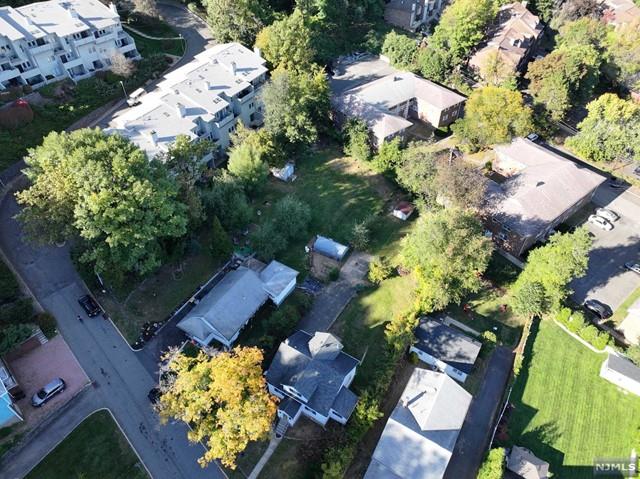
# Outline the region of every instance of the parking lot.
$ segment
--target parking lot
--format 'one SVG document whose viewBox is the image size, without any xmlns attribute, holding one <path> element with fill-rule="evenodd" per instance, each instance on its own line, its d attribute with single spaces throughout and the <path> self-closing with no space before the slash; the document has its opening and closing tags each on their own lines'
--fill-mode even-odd
<svg viewBox="0 0 640 479">
<path fill-rule="evenodd" d="M 608 305 L 615 311 L 634 290 L 640 287 L 640 275 L 624 269 L 624 262 L 640 262 L 640 196 L 630 190 L 615 190 L 604 184 L 596 192 L 592 201 L 594 209 L 599 206 L 608 208 L 616 212 L 621 218 L 614 223 L 614 228 L 610 231 L 605 231 L 593 225 L 587 223 L 587 227 L 594 234 L 594 241 L 592 250 L 590 254 L 589 269 L 585 276 L 572 282 L 571 286 L 574 291 L 573 298 L 581 304 L 586 298 L 594 298 Z"/>
</svg>

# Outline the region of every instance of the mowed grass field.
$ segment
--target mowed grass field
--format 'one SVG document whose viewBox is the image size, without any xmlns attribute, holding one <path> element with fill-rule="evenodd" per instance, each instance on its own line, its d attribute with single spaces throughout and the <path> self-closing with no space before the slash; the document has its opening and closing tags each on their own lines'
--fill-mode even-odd
<svg viewBox="0 0 640 479">
<path fill-rule="evenodd" d="M 78 479 L 82 478 L 91 479 L 95 478 L 106 479 L 148 479 L 148 474 L 114 421 L 109 412 L 102 410 L 93 414 L 86 419 L 33 469 L 25 479 Z"/>
<path fill-rule="evenodd" d="M 595 457 L 628 457 L 633 447 L 638 448 L 637 433 L 640 422 L 640 398 L 625 392 L 598 376 L 605 354 L 596 354 L 568 335 L 552 322 L 543 320 L 538 329 L 534 324 L 526 351 L 525 361 L 512 391 L 511 402 L 516 406 L 509 419 L 509 443 L 528 447 L 539 457 L 549 462 L 554 476 L 564 479 L 583 479 L 592 477 L 592 465 Z"/>
</svg>

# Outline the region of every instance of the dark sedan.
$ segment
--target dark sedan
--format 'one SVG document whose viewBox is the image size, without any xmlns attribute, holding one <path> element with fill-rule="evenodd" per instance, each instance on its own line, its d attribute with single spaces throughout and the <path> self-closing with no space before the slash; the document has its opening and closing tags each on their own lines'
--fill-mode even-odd
<svg viewBox="0 0 640 479">
<path fill-rule="evenodd" d="M 595 299 L 589 299 L 584 302 L 584 307 L 595 315 L 602 320 L 606 319 L 612 316 L 613 312 L 611 308 L 607 305 Z"/>
<path fill-rule="evenodd" d="M 78 302 L 84 310 L 89 317 L 94 317 L 101 313 L 102 311 L 100 307 L 96 301 L 89 295 L 86 295 L 78 299 Z"/>
</svg>

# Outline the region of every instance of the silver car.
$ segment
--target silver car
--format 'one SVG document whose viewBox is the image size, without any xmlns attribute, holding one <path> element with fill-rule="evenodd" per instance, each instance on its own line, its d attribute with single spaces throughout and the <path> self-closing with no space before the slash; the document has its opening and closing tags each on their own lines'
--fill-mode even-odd
<svg viewBox="0 0 640 479">
<path fill-rule="evenodd" d="M 618 220 L 619 219 L 619 215 L 615 212 L 609 209 L 605 208 L 598 208 L 595 210 L 595 214 L 599 216 L 604 218 L 610 222 L 614 222 Z"/>
<path fill-rule="evenodd" d="M 43 405 L 52 398 L 52 397 L 61 392 L 66 388 L 66 384 L 62 378 L 56 378 L 49 383 L 33 395 L 31 403 L 33 407 L 39 407 Z"/>
<path fill-rule="evenodd" d="M 588 217 L 588 222 L 599 228 L 604 230 L 609 231 L 613 229 L 613 226 L 609 221 L 602 217 L 598 215 L 592 215 Z"/>
</svg>

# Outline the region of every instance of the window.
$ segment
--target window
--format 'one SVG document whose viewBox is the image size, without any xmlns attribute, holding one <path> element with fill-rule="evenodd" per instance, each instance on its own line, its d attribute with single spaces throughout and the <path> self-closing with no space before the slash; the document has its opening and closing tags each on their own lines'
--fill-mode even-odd
<svg viewBox="0 0 640 479">
<path fill-rule="evenodd" d="M 502 226 L 503 231 L 507 232 L 507 233 L 511 232 L 511 228 L 507 225 L 506 224 Z"/>
<path fill-rule="evenodd" d="M 498 232 L 497 238 L 502 241 L 506 241 L 507 239 L 507 237 L 505 233 L 504 232 L 500 232 L 499 234 Z"/>
</svg>

